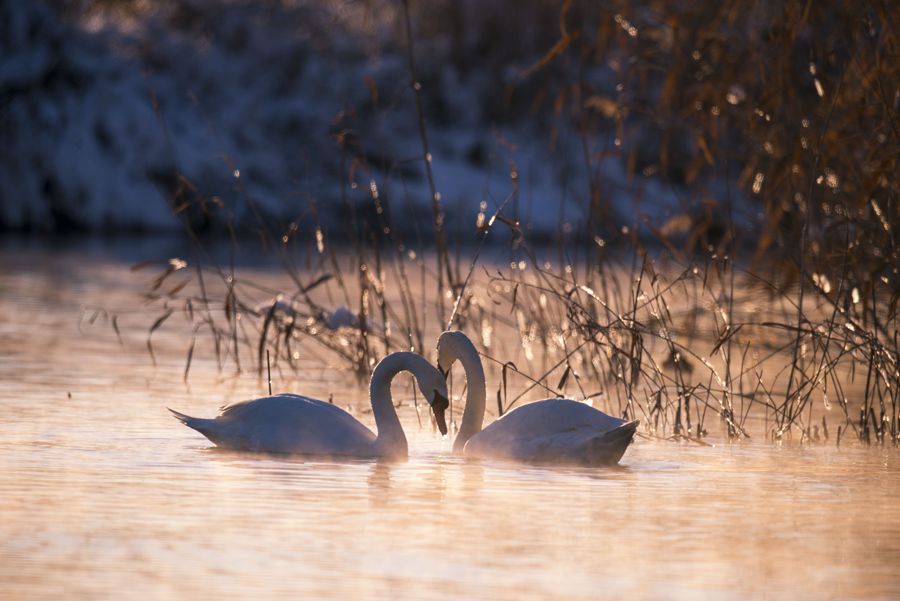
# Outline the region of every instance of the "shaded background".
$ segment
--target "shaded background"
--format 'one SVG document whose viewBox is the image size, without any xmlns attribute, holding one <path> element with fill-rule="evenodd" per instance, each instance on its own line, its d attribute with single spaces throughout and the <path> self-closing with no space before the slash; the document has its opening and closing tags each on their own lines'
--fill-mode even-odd
<svg viewBox="0 0 900 601">
<path fill-rule="evenodd" d="M 75 2 L 5 2 L 0 3 L 0 228 L 28 232 L 116 232 L 177 231 L 186 223 L 196 230 L 253 232 L 262 227 L 308 237 L 318 228 L 335 237 L 376 235 L 383 230 L 375 212 L 382 211 L 396 231 L 429 240 L 436 219 L 425 169 L 412 79 L 418 80 L 438 191 L 447 229 L 461 241 L 474 240 L 479 219 L 511 195 L 505 214 L 536 239 L 615 242 L 639 237 L 691 252 L 723 241 L 734 222 L 757 257 L 801 252 L 824 268 L 848 249 L 862 273 L 883 275 L 895 282 L 900 100 L 897 31 L 900 9 L 891 2 L 757 2 L 734 0 L 675 8 L 664 2 L 413 2 L 409 37 L 401 2 L 210 1 L 160 2 L 105 0 Z M 407 51 L 414 44 L 415 77 Z"/>
</svg>

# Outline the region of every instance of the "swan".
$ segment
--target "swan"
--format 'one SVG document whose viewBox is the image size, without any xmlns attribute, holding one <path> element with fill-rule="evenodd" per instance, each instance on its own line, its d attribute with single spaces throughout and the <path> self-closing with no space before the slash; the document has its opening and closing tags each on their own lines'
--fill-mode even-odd
<svg viewBox="0 0 900 601">
<path fill-rule="evenodd" d="M 212 419 L 197 418 L 169 409 L 178 420 L 202 434 L 219 447 L 238 450 L 331 457 L 404 459 L 408 453 L 407 441 L 391 398 L 391 380 L 401 371 L 410 371 L 415 377 L 419 388 L 431 407 L 442 435 L 447 433 L 444 411 L 449 404 L 444 378 L 427 360 L 413 352 L 395 352 L 384 357 L 376 366 L 370 379 L 370 400 L 377 429 L 378 436 L 344 410 L 328 402 L 293 394 L 283 394 L 233 403 L 222 408 L 218 416 Z"/>
<path fill-rule="evenodd" d="M 555 398 L 538 401 L 517 407 L 482 430 L 486 397 L 486 380 L 478 351 L 466 335 L 457 331 L 448 331 L 441 334 L 437 343 L 438 369 L 446 377 L 456 359 L 461 362 L 466 374 L 468 388 L 466 405 L 453 449 L 454 453 L 462 453 L 469 457 L 503 459 L 536 464 L 562 464 L 592 466 L 613 465 L 618 462 L 633 439 L 639 421 L 628 421 L 610 416 L 584 403 L 568 399 Z"/>
</svg>

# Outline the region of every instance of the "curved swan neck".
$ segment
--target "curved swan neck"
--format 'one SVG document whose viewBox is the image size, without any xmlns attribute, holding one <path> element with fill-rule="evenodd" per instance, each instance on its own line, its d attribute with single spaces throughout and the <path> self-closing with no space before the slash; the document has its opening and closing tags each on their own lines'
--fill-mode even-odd
<svg viewBox="0 0 900 601">
<path fill-rule="evenodd" d="M 473 436 L 482 430 L 486 400 L 486 380 L 484 371 L 478 351 L 467 337 L 460 337 L 455 347 L 458 358 L 463 366 L 466 375 L 467 387 L 466 405 L 459 431 L 453 445 L 453 452 L 462 452 L 466 442 Z"/>
<path fill-rule="evenodd" d="M 397 352 L 384 357 L 374 369 L 370 382 L 370 399 L 377 430 L 376 445 L 380 454 L 406 456 L 408 452 L 408 443 L 391 397 L 391 382 L 400 371 L 410 371 L 418 380 L 425 375 L 424 369 L 433 369 L 425 359 L 414 353 L 408 352 Z"/>
</svg>

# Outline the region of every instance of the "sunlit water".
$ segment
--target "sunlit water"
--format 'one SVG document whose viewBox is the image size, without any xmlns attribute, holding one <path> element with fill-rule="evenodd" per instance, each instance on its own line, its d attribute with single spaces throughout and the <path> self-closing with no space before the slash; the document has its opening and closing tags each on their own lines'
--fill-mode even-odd
<svg viewBox="0 0 900 601">
<path fill-rule="evenodd" d="M 149 315 L 141 307 L 141 284 L 123 263 L 70 252 L 6 250 L 0 256 L 0 598 L 186 598 L 635 599 L 895 599 L 900 597 L 900 458 L 895 450 L 847 446 L 777 447 L 763 442 L 705 447 L 637 440 L 617 469 L 547 469 L 459 459 L 428 427 L 421 428 L 409 404 L 402 411 L 410 442 L 410 461 L 391 465 L 368 462 L 336 464 L 217 451 L 202 437 L 174 421 L 163 408 L 168 405 L 199 415 L 212 415 L 219 404 L 258 394 L 257 379 L 219 377 L 210 359 L 196 358 L 190 388 L 183 383 L 185 337 L 159 334 L 154 368 L 144 343 Z M 345 404 L 366 394 L 336 367 L 308 366 L 303 391 Z M 121 317 L 123 347 L 110 327 L 78 321 L 81 304 L 134 309 Z M 408 400 L 407 389 L 395 384 L 395 395 Z M 360 418 L 371 426 L 371 416 L 357 409 Z"/>
</svg>

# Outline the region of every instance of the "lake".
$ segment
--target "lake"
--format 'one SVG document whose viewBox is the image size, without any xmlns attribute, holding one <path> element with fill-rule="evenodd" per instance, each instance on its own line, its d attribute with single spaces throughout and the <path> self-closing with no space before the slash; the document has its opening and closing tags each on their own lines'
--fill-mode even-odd
<svg viewBox="0 0 900 601">
<path fill-rule="evenodd" d="M 639 437 L 616 469 L 541 468 L 461 459 L 416 410 L 409 385 L 398 381 L 393 390 L 410 443 L 409 461 L 393 464 L 362 461 L 337 464 L 215 450 L 207 440 L 170 417 L 167 406 L 198 416 L 213 416 L 220 405 L 264 393 L 255 372 L 219 371 L 215 357 L 198 345 L 186 383 L 183 371 L 192 333 L 180 311 L 153 335 L 154 364 L 146 344 L 148 329 L 160 313 L 144 299 L 149 275 L 128 268 L 140 259 L 165 256 L 169 249 L 128 243 L 61 244 L 6 242 L 0 249 L 0 585 L 3 599 L 295 598 L 450 599 L 900 599 L 900 456 L 894 447 L 861 446 L 849 438 L 840 446 L 766 442 L 757 437 L 741 444 L 710 436 L 709 446 Z M 296 375 L 273 374 L 275 390 L 297 392 L 347 405 L 371 428 L 364 383 L 350 377 L 342 363 L 302 349 Z M 275 286 L 285 277 L 259 264 L 242 268 Z M 109 322 L 115 313 L 118 335 Z M 112 313 L 94 315 L 97 306 Z"/>
</svg>

